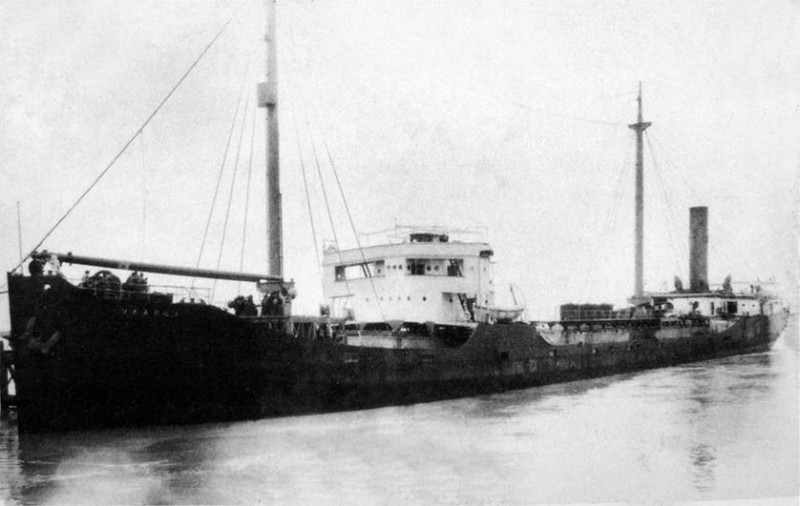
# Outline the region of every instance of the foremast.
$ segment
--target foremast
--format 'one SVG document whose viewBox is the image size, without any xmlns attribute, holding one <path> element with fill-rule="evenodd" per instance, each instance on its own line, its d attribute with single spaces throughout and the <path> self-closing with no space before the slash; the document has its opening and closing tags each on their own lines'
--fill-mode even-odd
<svg viewBox="0 0 800 506">
<path fill-rule="evenodd" d="M 643 302 L 644 298 L 643 285 L 643 279 L 644 205 L 643 158 L 643 133 L 652 123 L 643 121 L 642 102 L 642 88 L 640 82 L 637 100 L 638 104 L 638 113 L 637 122 L 628 126 L 636 132 L 636 166 L 635 189 L 635 284 L 632 302 L 637 304 Z"/>
<path fill-rule="evenodd" d="M 277 54 L 276 11 L 276 0 L 265 0 L 267 17 L 266 24 L 267 63 L 266 82 L 259 85 L 259 105 L 266 108 L 266 128 L 267 196 L 267 220 L 268 256 L 269 272 L 274 277 L 283 277 L 282 216 L 282 199 L 280 189 L 279 150 L 278 107 Z"/>
</svg>

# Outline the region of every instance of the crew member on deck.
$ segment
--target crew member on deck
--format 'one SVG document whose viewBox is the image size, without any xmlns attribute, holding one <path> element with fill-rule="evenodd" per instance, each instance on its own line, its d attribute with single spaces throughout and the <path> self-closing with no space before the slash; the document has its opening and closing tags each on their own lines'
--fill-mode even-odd
<svg viewBox="0 0 800 506">
<path fill-rule="evenodd" d="M 262 315 L 269 316 L 279 316 L 283 314 L 283 300 L 280 295 L 280 290 L 276 290 L 276 291 L 266 294 L 262 302 Z"/>
<path fill-rule="evenodd" d="M 38 276 L 43 274 L 45 262 L 35 258 L 30 261 L 28 268 L 31 276 Z"/>
<path fill-rule="evenodd" d="M 127 279 L 123 286 L 123 290 L 130 292 L 147 292 L 147 281 L 145 277 L 137 271 L 134 271 Z"/>
<path fill-rule="evenodd" d="M 138 276 L 136 288 L 137 291 L 142 293 L 146 293 L 148 289 L 147 287 L 148 283 L 148 281 L 146 277 L 145 277 L 143 273 L 139 273 Z"/>
<path fill-rule="evenodd" d="M 246 300 L 244 301 L 244 305 L 242 313 L 245 316 L 258 316 L 258 310 L 252 295 L 248 295 Z"/>
</svg>

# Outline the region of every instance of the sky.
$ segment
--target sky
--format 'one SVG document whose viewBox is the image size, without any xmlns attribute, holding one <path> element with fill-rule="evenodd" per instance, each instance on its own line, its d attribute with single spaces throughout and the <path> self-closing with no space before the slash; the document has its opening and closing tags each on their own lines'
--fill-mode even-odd
<svg viewBox="0 0 800 506">
<path fill-rule="evenodd" d="M 569 302 L 623 302 L 633 291 L 633 133 L 627 126 L 636 120 L 636 90 L 642 82 L 645 121 L 653 122 L 645 139 L 645 290 L 671 289 L 674 274 L 688 283 L 688 207 L 709 206 L 709 275 L 712 285 L 730 274 L 734 282 L 776 281 L 782 293 L 797 294 L 800 179 L 800 2 L 588 1 L 296 1 L 278 3 L 278 42 L 285 275 L 298 283 L 297 313 L 315 313 L 323 298 L 316 249 L 335 236 L 343 247 L 356 243 L 325 147 L 330 153 L 358 234 L 390 228 L 397 224 L 480 229 L 493 248 L 498 301 L 505 302 L 511 282 L 524 294 L 529 318 L 552 318 L 558 305 Z M 264 14 L 261 2 L 183 1 L 6 2 L 0 3 L 0 68 L 5 69 L 0 94 L 0 260 L 8 271 L 19 262 L 18 203 L 23 253 L 30 251 L 118 154 L 227 21 L 232 22 L 171 97 L 94 188 L 41 246 L 52 251 L 189 266 L 196 266 L 207 221 L 211 219 L 201 267 L 266 272 L 264 110 L 254 107 L 255 87 L 264 74 Z M 7 328 L 7 297 L 1 295 L 0 328 Z M 151 275 L 151 283 L 178 284 L 176 280 Z M 223 244 L 222 231 L 230 197 L 229 224 Z M 80 277 L 83 266 L 66 269 L 67 276 Z M 218 201 L 210 212 L 221 167 Z M 218 300 L 239 287 L 219 288 Z"/>
</svg>

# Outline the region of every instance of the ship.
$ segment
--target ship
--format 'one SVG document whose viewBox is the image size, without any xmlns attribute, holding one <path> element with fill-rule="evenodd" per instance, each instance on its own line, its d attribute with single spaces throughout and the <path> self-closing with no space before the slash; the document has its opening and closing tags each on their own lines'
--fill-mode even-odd
<svg viewBox="0 0 800 506">
<path fill-rule="evenodd" d="M 647 293 L 642 290 L 642 198 L 636 191 L 636 285 L 630 306 L 619 310 L 603 304 L 563 306 L 560 320 L 525 321 L 523 304 L 497 306 L 492 268 L 493 251 L 487 241 L 433 227 L 395 229 L 395 239 L 373 246 L 344 249 L 334 245 L 324 250 L 323 275 L 325 303 L 317 316 L 297 316 L 291 311 L 296 289 L 283 275 L 281 199 L 279 177 L 276 58 L 274 41 L 275 1 L 269 1 L 267 82 L 259 86 L 259 105 L 266 108 L 269 194 L 269 273 L 243 273 L 112 259 L 43 250 L 32 250 L 21 267 L 7 273 L 18 433 L 175 424 L 191 424 L 373 408 L 480 395 L 768 350 L 786 325 L 789 307 L 757 286 L 746 293 L 735 292 L 729 284 L 712 291 L 707 282 L 707 208 L 691 208 L 691 283 L 687 290 L 677 286 L 675 292 Z M 223 308 L 201 297 L 181 297 L 147 284 L 146 273 L 253 282 L 262 298 L 258 303 L 240 296 Z M 642 121 L 641 90 L 638 121 L 631 126 L 637 133 L 637 190 L 642 186 L 642 133 L 649 124 Z M 63 275 L 68 264 L 99 268 L 76 283 Z M 124 283 L 115 272 L 134 271 Z"/>
</svg>

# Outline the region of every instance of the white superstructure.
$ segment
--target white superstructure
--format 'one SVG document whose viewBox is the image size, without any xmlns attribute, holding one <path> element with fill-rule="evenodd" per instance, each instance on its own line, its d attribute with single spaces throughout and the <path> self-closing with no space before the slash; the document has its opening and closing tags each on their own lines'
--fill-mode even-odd
<svg viewBox="0 0 800 506">
<path fill-rule="evenodd" d="M 447 233 L 417 229 L 406 234 L 402 239 L 373 246 L 340 250 L 332 246 L 324 250 L 323 267 L 323 294 L 330 307 L 331 316 L 349 318 L 361 322 L 430 322 L 455 325 L 466 325 L 474 320 L 475 306 L 491 306 L 494 302 L 492 258 L 493 253 L 488 243 L 480 241 L 452 241 Z"/>
<path fill-rule="evenodd" d="M 781 300 L 760 293 L 760 289 L 755 289 L 748 293 L 735 293 L 729 290 L 703 293 L 685 293 L 677 292 L 658 294 L 649 294 L 654 304 L 664 307 L 667 315 L 679 316 L 696 315 L 712 318 L 730 318 L 738 316 L 772 315 L 783 311 L 784 305 Z"/>
</svg>

